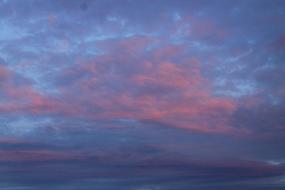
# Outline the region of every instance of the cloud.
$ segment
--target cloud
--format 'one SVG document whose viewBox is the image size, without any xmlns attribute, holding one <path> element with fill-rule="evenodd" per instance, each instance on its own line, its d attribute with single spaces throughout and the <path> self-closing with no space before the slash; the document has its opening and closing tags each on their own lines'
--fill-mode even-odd
<svg viewBox="0 0 285 190">
<path fill-rule="evenodd" d="M 220 1 L 214 5 L 211 1 L 181 1 L 159 0 L 149 3 L 137 1 L 112 0 L 96 1 L 21 1 L 7 0 L 0 3 L 1 30 L 0 35 L 0 178 L 6 189 L 92 189 L 96 186 L 102 189 L 130 190 L 141 189 L 247 189 L 282 188 L 284 184 L 281 179 L 284 172 L 284 108 L 284 49 L 284 27 L 281 23 L 284 19 L 284 1 L 254 0 L 249 2 L 231 1 Z M 262 184 L 261 178 L 267 179 Z"/>
<path fill-rule="evenodd" d="M 208 185 L 213 185 L 218 182 L 223 183 L 232 183 L 240 181 L 244 179 L 256 179 L 283 175 L 284 167 L 277 165 L 271 165 L 267 163 L 250 161 L 210 161 L 194 160 L 176 155 L 170 155 L 156 149 L 149 149 L 146 147 L 140 149 L 116 152 L 93 152 L 89 158 L 79 159 L 80 155 L 62 152 L 38 151 L 20 151 L 16 152 L 10 151 L 3 152 L 0 163 L 0 181 L 6 181 L 16 185 L 22 184 L 22 186 L 31 185 L 42 185 L 57 188 L 58 183 L 67 186 L 75 182 L 80 182 L 92 180 L 98 180 L 104 178 L 104 181 L 109 180 L 114 180 L 114 182 L 121 182 L 130 183 L 131 187 L 143 183 L 144 185 L 151 184 L 158 186 L 172 185 L 174 181 L 178 180 L 186 186 L 196 185 L 197 180 L 208 183 Z M 131 181 L 137 181 L 140 183 L 131 184 Z M 106 185 L 103 181 L 101 185 Z M 166 180 L 169 182 L 162 182 Z"/>
</svg>

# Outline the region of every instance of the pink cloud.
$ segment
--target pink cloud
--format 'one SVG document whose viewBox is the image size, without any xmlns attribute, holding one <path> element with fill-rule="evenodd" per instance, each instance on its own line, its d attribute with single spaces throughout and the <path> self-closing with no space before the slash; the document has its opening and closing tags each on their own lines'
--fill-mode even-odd
<svg viewBox="0 0 285 190">
<path fill-rule="evenodd" d="M 0 75 L 3 77 L 1 86 L 2 94 L 1 94 L 7 101 L 0 103 L 0 112 L 17 113 L 21 112 L 28 113 L 47 113 L 55 110 L 52 108 L 55 106 L 55 102 L 35 89 L 32 84 L 28 83 L 18 84 L 16 82 L 18 75 L 4 66 L 0 66 Z"/>
<path fill-rule="evenodd" d="M 7 80 L 8 79 L 10 74 L 9 70 L 2 65 L 0 65 L 0 76 L 1 80 Z"/>
<path fill-rule="evenodd" d="M 166 86 L 178 88 L 186 88 L 191 86 L 192 85 L 196 85 L 202 81 L 204 79 L 200 76 L 199 65 L 197 68 L 196 62 L 191 61 L 183 65 L 179 65 L 171 62 L 162 62 L 150 64 L 150 62 L 147 62 L 147 68 L 146 68 L 144 73 L 140 73 L 135 76 L 134 77 L 135 82 L 140 85 L 149 85 Z M 144 63 L 145 67 L 146 67 L 146 63 Z"/>
<path fill-rule="evenodd" d="M 236 102 L 232 99 L 228 99 L 212 95 L 212 86 L 211 81 L 203 76 L 201 68 L 202 64 L 200 60 L 194 58 L 184 57 L 181 53 L 184 47 L 170 46 L 157 47 L 150 51 L 145 49 L 152 41 L 147 38 L 137 37 L 132 37 L 120 41 L 114 42 L 108 42 L 108 46 L 112 43 L 112 48 L 108 49 L 108 53 L 89 60 L 80 60 L 75 64 L 63 70 L 58 80 L 58 85 L 59 95 L 53 96 L 41 93 L 33 88 L 32 84 L 17 85 L 13 83 L 13 73 L 7 71 L 2 68 L 1 75 L 8 79 L 4 85 L 5 93 L 11 100 L 0 105 L 0 111 L 13 113 L 22 112 L 29 113 L 35 115 L 52 115 L 59 114 L 66 117 L 76 117 L 95 121 L 103 119 L 106 120 L 119 119 L 152 120 L 169 126 L 209 133 L 225 133 L 229 134 L 246 133 L 243 129 L 237 129 L 230 125 L 231 115 L 236 111 Z M 117 49 L 124 48 L 126 52 L 133 53 L 131 58 Z M 175 58 L 179 55 L 179 59 Z"/>
<path fill-rule="evenodd" d="M 61 86 L 60 90 L 63 102 L 57 109 L 60 112 L 68 116 L 75 115 L 91 120 L 110 119 L 118 119 L 123 118 L 141 120 L 151 120 L 159 122 L 169 126 L 193 130 L 201 132 L 212 133 L 243 134 L 249 132 L 243 129 L 237 129 L 231 126 L 230 120 L 231 116 L 236 110 L 236 102 L 232 99 L 212 96 L 211 81 L 203 76 L 201 70 L 201 62 L 196 59 L 182 59 L 178 62 L 166 60 L 181 53 L 184 49 L 169 46 L 168 49 L 157 49 L 148 53 L 149 55 L 145 55 L 135 54 L 140 57 L 135 63 L 113 51 L 106 55 L 96 57 L 93 61 L 83 61 L 76 64 L 64 71 L 63 78 L 71 80 L 65 85 Z M 131 38 L 130 41 L 124 40 L 123 45 L 131 44 L 135 38 Z M 114 48 L 122 46 L 120 41 L 118 44 L 114 43 Z M 118 65 L 121 61 L 124 63 L 123 69 Z M 139 49 L 145 46 L 144 39 L 142 45 L 138 45 Z M 67 101 L 73 102 L 71 105 L 66 105 Z M 155 55 L 156 59 L 151 59 L 152 55 Z M 76 110 L 73 114 L 69 110 Z"/>
<path fill-rule="evenodd" d="M 177 56 L 176 55 L 183 52 L 184 49 L 185 48 L 181 46 L 169 45 L 158 49 L 153 52 L 155 58 L 159 60 L 164 58 L 168 58 L 173 56 Z"/>
</svg>

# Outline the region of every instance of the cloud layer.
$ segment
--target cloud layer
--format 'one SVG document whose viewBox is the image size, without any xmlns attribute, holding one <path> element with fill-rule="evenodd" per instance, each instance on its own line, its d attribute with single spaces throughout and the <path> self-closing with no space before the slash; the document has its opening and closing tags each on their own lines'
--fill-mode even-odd
<svg viewBox="0 0 285 190">
<path fill-rule="evenodd" d="M 25 189 L 101 189 L 116 189 L 145 190 L 174 189 L 280 189 L 284 188 L 284 170 L 285 102 L 284 31 L 285 5 L 283 1 L 256 0 L 248 1 L 217 1 L 214 6 L 212 1 L 179 1 L 157 0 L 152 2 L 120 0 L 75 1 L 65 0 L 55 1 L 33 0 L 1 0 L 0 5 L 0 184 L 6 190 Z"/>
</svg>

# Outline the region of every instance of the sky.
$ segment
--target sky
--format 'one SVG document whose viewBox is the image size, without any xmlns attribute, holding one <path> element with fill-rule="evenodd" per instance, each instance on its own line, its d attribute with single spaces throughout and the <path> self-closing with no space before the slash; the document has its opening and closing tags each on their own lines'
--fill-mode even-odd
<svg viewBox="0 0 285 190">
<path fill-rule="evenodd" d="M 285 23 L 285 1 L 281 0 L 0 0 L 0 190 L 190 190 L 280 190 L 285 188 Z"/>
</svg>

